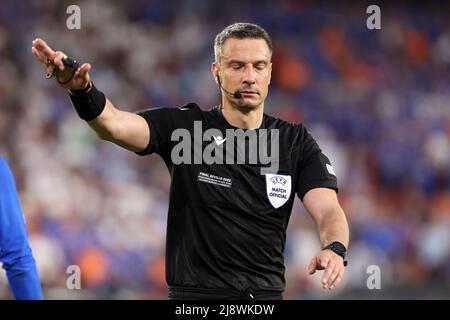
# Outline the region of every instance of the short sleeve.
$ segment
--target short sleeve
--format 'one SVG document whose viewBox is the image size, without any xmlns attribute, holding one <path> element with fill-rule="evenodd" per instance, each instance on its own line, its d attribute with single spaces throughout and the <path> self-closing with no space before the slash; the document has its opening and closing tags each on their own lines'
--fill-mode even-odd
<svg viewBox="0 0 450 320">
<path fill-rule="evenodd" d="M 172 117 L 175 109 L 169 108 L 154 108 L 150 109 L 144 110 L 135 113 L 141 116 L 145 119 L 149 127 L 150 133 L 150 140 L 146 148 L 142 151 L 135 153 L 142 156 L 154 153 L 163 154 L 169 147 L 169 143 L 170 139 L 174 126 Z"/>
<path fill-rule="evenodd" d="M 301 138 L 302 150 L 299 160 L 299 170 L 297 182 L 297 193 L 302 202 L 305 194 L 310 190 L 314 188 L 329 188 L 338 192 L 337 182 L 337 178 L 329 158 L 323 154 L 317 143 L 308 131 L 302 126 Z"/>
<path fill-rule="evenodd" d="M 142 156 L 154 153 L 161 155 L 163 158 L 168 154 L 170 154 L 172 132 L 177 128 L 183 127 L 188 124 L 191 119 L 192 113 L 184 112 L 187 110 L 199 111 L 200 110 L 197 104 L 193 103 L 189 103 L 179 108 L 152 108 L 136 112 L 136 114 L 142 116 L 146 121 L 149 127 L 150 133 L 150 140 L 146 148 L 142 151 L 135 153 Z"/>
</svg>

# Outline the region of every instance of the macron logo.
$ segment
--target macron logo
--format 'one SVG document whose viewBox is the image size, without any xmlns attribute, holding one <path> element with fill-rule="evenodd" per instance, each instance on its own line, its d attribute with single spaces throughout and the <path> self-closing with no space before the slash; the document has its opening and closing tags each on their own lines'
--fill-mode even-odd
<svg viewBox="0 0 450 320">
<path fill-rule="evenodd" d="M 222 145 L 226 140 L 226 138 L 222 138 L 221 136 L 216 137 L 214 135 L 213 137 L 217 145 Z"/>
</svg>

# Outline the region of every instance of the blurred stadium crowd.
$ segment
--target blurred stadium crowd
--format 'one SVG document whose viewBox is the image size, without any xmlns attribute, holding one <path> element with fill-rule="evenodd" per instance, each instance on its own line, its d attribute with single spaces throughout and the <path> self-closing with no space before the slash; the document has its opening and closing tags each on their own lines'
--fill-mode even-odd
<svg viewBox="0 0 450 320">
<path fill-rule="evenodd" d="M 44 71 L 31 54 L 31 41 L 39 35 L 55 49 L 63 51 L 82 62 L 91 62 L 94 82 L 120 109 L 134 111 L 155 106 L 176 107 L 195 100 L 205 110 L 219 103 L 220 94 L 210 72 L 214 36 L 227 25 L 239 21 L 257 22 L 268 31 L 274 43 L 273 77 L 265 112 L 293 122 L 303 122 L 331 159 L 337 173 L 340 190 L 339 197 L 351 225 L 350 263 L 341 288 L 334 292 L 321 292 L 318 276 L 307 276 L 307 264 L 319 246 L 317 233 L 300 202 L 296 202 L 289 227 L 286 254 L 287 299 L 318 298 L 450 298 L 450 7 L 443 4 L 402 4 L 381 3 L 382 30 L 366 29 L 366 5 L 347 2 L 279 1 L 170 1 L 18 1 L 1 1 L 0 9 L 0 152 L 10 163 L 15 175 L 46 299 L 165 299 L 167 294 L 164 273 L 165 228 L 168 204 L 169 172 L 158 156 L 140 157 L 99 139 L 75 113 L 64 91 L 53 82 L 44 79 Z M 81 30 L 68 30 L 66 9 L 72 3 L 81 7 Z M 67 290 L 68 265 L 81 266 L 82 290 Z M 371 265 L 379 266 L 381 273 L 381 290 L 367 289 L 367 267 Z M 0 272 L 0 298 L 11 298 L 5 276 Z"/>
</svg>

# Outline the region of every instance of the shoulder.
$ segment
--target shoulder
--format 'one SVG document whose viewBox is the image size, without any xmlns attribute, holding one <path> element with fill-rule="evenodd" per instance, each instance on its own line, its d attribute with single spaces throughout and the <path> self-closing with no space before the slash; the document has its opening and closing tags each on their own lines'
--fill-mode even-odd
<svg viewBox="0 0 450 320">
<path fill-rule="evenodd" d="M 199 106 L 195 103 L 188 103 L 179 107 L 154 107 L 138 111 L 136 113 L 140 115 L 162 114 L 173 115 L 186 115 L 198 113 L 201 113 L 202 111 Z"/>
<path fill-rule="evenodd" d="M 289 136 L 292 138 L 302 138 L 308 132 L 302 123 L 297 123 L 289 122 L 285 120 L 266 114 L 264 114 L 267 129 L 276 129 L 280 130 L 280 134 Z"/>
<path fill-rule="evenodd" d="M 165 126 L 176 126 L 174 127 L 182 126 L 186 123 L 189 123 L 195 120 L 201 120 L 206 112 L 201 110 L 199 106 L 195 103 L 188 103 L 179 107 L 156 107 L 138 111 L 135 113 L 145 118 L 149 122 L 151 122 L 155 124 L 159 123 Z"/>
</svg>

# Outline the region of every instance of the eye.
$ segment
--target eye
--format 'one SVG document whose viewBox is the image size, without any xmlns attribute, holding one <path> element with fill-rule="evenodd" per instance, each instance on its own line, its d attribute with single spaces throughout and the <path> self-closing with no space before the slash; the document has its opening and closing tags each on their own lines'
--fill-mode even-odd
<svg viewBox="0 0 450 320">
<path fill-rule="evenodd" d="M 263 70 L 266 66 L 266 64 L 264 63 L 260 63 L 258 64 L 254 67 L 258 70 Z"/>
<path fill-rule="evenodd" d="M 236 70 L 240 69 L 242 66 L 243 65 L 235 63 L 231 65 L 232 68 Z"/>
</svg>

